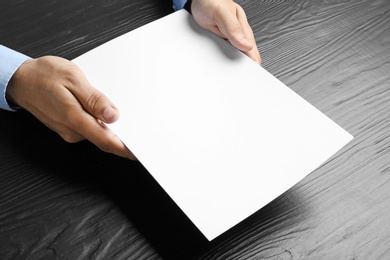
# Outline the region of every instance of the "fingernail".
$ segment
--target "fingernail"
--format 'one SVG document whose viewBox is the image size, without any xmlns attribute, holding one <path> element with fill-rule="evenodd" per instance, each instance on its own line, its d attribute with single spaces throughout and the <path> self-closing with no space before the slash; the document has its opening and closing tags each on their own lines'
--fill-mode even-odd
<svg viewBox="0 0 390 260">
<path fill-rule="evenodd" d="M 103 113 L 103 116 L 104 120 L 108 121 L 112 121 L 112 120 L 116 119 L 118 112 L 117 114 L 117 110 L 110 106 L 108 107 L 107 107 Z"/>
</svg>

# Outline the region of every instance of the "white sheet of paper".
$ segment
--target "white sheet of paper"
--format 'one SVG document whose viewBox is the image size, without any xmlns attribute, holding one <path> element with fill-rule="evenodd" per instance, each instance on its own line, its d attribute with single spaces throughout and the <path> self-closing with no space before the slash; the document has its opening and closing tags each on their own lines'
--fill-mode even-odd
<svg viewBox="0 0 390 260">
<path fill-rule="evenodd" d="M 104 44 L 74 60 L 83 70 L 92 84 L 108 96 L 121 110 L 120 120 L 109 126 L 127 146 L 205 236 L 211 240 L 246 218 L 273 200 L 319 166 L 352 139 L 352 136 L 262 68 L 223 40 L 199 28 L 186 11 L 179 11 L 144 26 Z"/>
</svg>

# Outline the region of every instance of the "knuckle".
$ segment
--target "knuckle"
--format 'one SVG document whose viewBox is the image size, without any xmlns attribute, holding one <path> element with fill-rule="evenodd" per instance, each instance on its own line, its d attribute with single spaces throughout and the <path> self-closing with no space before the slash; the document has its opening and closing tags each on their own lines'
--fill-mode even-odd
<svg viewBox="0 0 390 260">
<path fill-rule="evenodd" d="M 95 93 L 91 93 L 87 99 L 86 104 L 87 107 L 91 109 L 91 111 L 95 111 L 97 112 L 99 106 L 98 105 L 101 100 L 102 100 L 103 96 L 104 95 L 98 92 L 93 92 Z"/>
</svg>

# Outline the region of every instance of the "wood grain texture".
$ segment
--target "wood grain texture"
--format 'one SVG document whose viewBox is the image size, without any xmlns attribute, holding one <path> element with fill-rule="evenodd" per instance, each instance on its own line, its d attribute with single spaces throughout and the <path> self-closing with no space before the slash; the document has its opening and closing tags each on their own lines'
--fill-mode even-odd
<svg viewBox="0 0 390 260">
<path fill-rule="evenodd" d="M 268 209 L 262 209 L 252 217 L 253 224 L 238 229 L 237 234 L 219 242 L 201 259 L 388 259 L 390 255 L 390 226 L 387 220 L 389 215 L 390 205 L 389 197 L 390 193 L 390 134 L 390 4 L 386 1 L 281 1 L 277 4 L 264 1 L 255 2 L 248 1 L 244 3 L 255 32 L 264 62 L 263 66 L 277 77 L 355 136 L 354 140 L 330 160 L 272 203 L 268 207 L 287 208 L 268 218 Z M 295 197 L 292 203 L 288 200 L 291 196 Z"/>
<path fill-rule="evenodd" d="M 292 188 L 236 227 L 209 243 L 192 226 L 141 165 L 105 154 L 88 143 L 68 144 L 25 112 L 11 113 L 0 110 L 0 259 L 257 259 L 390 259 L 390 249 L 390 122 L 390 2 L 383 0 L 364 1 L 360 0 L 265 1 L 240 0 L 255 34 L 265 68 L 352 134 L 356 138 L 328 161 Z M 77 2 L 51 1 L 0 1 L 0 43 L 24 52 L 34 57 L 50 54 L 71 59 L 104 42 L 165 15 L 171 12 L 169 2 L 130 0 L 99 1 L 81 0 Z"/>
</svg>

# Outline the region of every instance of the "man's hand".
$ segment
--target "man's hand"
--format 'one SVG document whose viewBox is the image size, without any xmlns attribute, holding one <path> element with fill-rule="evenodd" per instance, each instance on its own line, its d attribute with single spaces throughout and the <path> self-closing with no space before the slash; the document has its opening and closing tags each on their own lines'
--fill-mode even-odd
<svg viewBox="0 0 390 260">
<path fill-rule="evenodd" d="M 119 111 L 111 102 L 107 97 L 92 87 L 80 69 L 74 64 L 68 60 L 57 57 L 51 57 L 49 56 L 40 58 L 28 60 L 17 70 L 11 79 L 7 88 L 7 99 L 12 102 L 24 108 L 30 112 L 48 127 L 56 132 L 66 141 L 72 143 L 87 139 L 104 151 L 128 158 L 135 159 L 133 155 L 126 147 L 104 123 L 114 123 L 119 118 Z"/>
<path fill-rule="evenodd" d="M 87 139 L 104 151 L 135 160 L 134 156 L 126 147 L 104 123 L 114 123 L 119 117 L 119 111 L 107 97 L 92 87 L 81 70 L 74 64 L 68 60 L 57 57 L 48 56 L 35 59 L 27 60 L 15 73 L 8 84 L 6 96 L 8 100 L 26 109 L 52 130 L 56 132 L 66 141 L 72 143 Z M 245 13 L 242 8 L 231 0 L 193 0 L 191 8 L 194 19 L 202 27 L 229 41 L 234 46 L 243 52 L 255 61 L 260 64 L 261 60 L 252 31 L 248 23 Z"/>
<path fill-rule="evenodd" d="M 259 64 L 262 62 L 257 47 L 253 32 L 248 22 L 244 11 L 241 6 L 240 6 L 231 0 L 193 0 L 191 7 L 192 14 L 195 20 L 200 26 L 229 41 L 235 47 L 243 52 L 252 59 Z"/>
</svg>

